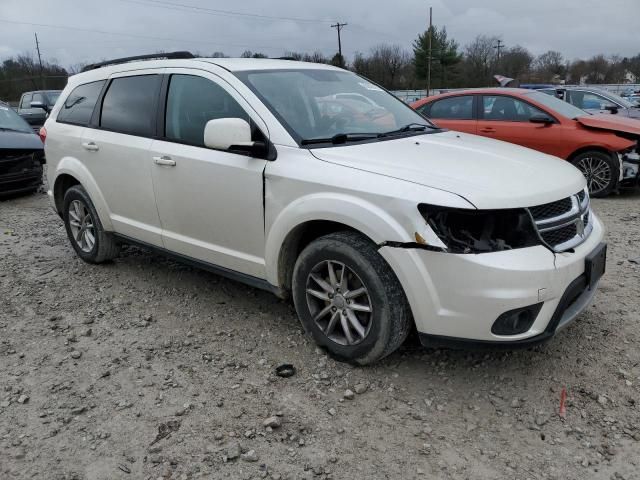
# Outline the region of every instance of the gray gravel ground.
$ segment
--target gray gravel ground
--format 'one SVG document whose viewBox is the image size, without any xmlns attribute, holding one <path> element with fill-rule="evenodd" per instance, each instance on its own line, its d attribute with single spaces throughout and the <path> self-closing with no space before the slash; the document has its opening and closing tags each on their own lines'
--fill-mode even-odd
<svg viewBox="0 0 640 480">
<path fill-rule="evenodd" d="M 265 293 L 130 247 L 113 263 L 101 266 L 86 265 L 73 254 L 59 218 L 52 212 L 43 193 L 0 202 L 0 479 L 190 479 L 194 478 L 349 479 L 640 479 L 640 192 L 628 192 L 593 203 L 609 229 L 609 269 L 594 303 L 577 322 L 546 345 L 528 351 L 506 352 L 473 352 L 420 348 L 415 341 L 374 367 L 356 368 L 331 360 L 304 335 L 291 305 Z M 297 375 L 284 379 L 273 375 L 274 367 L 285 362 L 296 365 Z M 557 415 L 562 387 L 568 391 L 566 420 Z"/>
</svg>

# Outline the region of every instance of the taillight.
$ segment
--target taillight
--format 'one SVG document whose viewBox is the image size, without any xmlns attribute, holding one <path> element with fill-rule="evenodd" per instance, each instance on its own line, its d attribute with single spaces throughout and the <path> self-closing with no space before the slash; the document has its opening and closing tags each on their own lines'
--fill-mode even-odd
<svg viewBox="0 0 640 480">
<path fill-rule="evenodd" d="M 39 136 L 43 144 L 45 143 L 47 134 L 46 128 L 44 126 L 39 129 Z"/>
</svg>

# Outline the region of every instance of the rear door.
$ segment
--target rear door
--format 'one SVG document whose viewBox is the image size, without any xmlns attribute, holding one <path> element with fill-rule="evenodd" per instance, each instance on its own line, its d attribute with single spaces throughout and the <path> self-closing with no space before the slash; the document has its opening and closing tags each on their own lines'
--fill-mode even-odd
<svg viewBox="0 0 640 480">
<path fill-rule="evenodd" d="M 440 127 L 467 133 L 476 134 L 477 128 L 477 123 L 474 105 L 474 95 L 461 95 L 457 96 L 448 97 L 429 103 L 417 108 L 417 111 L 431 119 Z"/>
<path fill-rule="evenodd" d="M 156 130 L 156 112 L 162 79 L 161 70 L 139 70 L 112 75 L 92 119 L 92 125 L 83 132 L 82 146 L 85 150 L 83 161 L 100 188 L 107 205 L 112 223 L 116 232 L 151 245 L 162 246 L 160 222 L 155 202 L 151 170 L 152 164 L 149 152 Z"/>
<path fill-rule="evenodd" d="M 538 115 L 544 115 L 553 119 L 553 115 L 517 98 L 502 94 L 482 95 L 480 103 L 480 112 L 477 133 L 483 136 L 516 144 L 537 150 L 551 155 L 562 156 L 563 152 L 562 143 L 562 135 L 563 127 L 558 123 L 531 123 L 531 117 Z"/>
</svg>

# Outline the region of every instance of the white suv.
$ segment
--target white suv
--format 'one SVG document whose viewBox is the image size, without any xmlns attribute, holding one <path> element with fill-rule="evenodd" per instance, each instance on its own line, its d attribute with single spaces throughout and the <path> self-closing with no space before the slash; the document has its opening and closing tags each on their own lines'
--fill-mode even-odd
<svg viewBox="0 0 640 480">
<path fill-rule="evenodd" d="M 380 87 L 353 73 L 330 66 L 272 59 L 172 58 L 96 65 L 71 78 L 45 125 L 49 194 L 55 209 L 63 219 L 73 248 L 86 262 L 99 263 L 116 257 L 121 243 L 145 246 L 282 296 L 291 295 L 304 329 L 334 356 L 361 364 L 374 362 L 397 349 L 414 326 L 424 344 L 458 341 L 526 346 L 545 340 L 574 319 L 591 301 L 604 268 L 606 249 L 602 224 L 591 211 L 583 175 L 567 162 L 524 148 L 471 135 L 441 130 Z"/>
</svg>

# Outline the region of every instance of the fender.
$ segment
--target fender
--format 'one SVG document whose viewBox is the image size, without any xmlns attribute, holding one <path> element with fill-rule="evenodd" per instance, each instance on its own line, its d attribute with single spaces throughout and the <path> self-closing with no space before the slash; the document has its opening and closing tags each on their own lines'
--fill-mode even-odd
<svg viewBox="0 0 640 480">
<path fill-rule="evenodd" d="M 326 192 L 313 194 L 302 197 L 287 205 L 275 218 L 268 229 L 265 247 L 265 259 L 267 280 L 273 285 L 279 286 L 278 262 L 285 239 L 294 228 L 308 221 L 321 220 L 337 222 L 350 227 L 360 232 L 377 244 L 387 241 L 407 242 L 414 241 L 410 233 L 396 220 L 388 213 L 378 206 L 363 199 L 339 193 Z"/>
<path fill-rule="evenodd" d="M 110 216 L 110 213 L 103 195 L 94 178 L 84 164 L 77 159 L 72 157 L 63 157 L 58 163 L 55 172 L 55 178 L 51 185 L 53 190 L 58 177 L 63 174 L 67 174 L 77 179 L 82 186 L 88 193 L 98 214 L 101 223 L 105 231 L 114 231 Z"/>
</svg>

